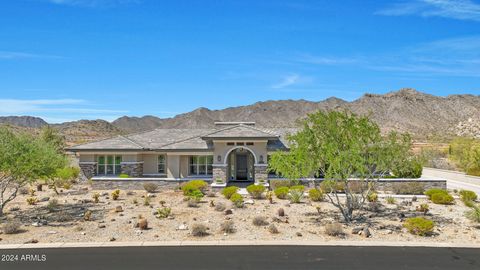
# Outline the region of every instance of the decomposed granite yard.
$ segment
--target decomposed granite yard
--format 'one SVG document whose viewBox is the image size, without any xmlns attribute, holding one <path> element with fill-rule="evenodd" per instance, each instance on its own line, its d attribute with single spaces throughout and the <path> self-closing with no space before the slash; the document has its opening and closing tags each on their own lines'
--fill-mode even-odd
<svg viewBox="0 0 480 270">
<path fill-rule="evenodd" d="M 251 195 L 243 194 L 244 207 L 238 208 L 222 195 L 221 191 L 210 191 L 197 203 L 187 201 L 181 190 L 160 190 L 149 194 L 145 190 L 121 191 L 115 201 L 113 191 L 93 190 L 89 184 L 77 184 L 68 190 L 60 190 L 59 196 L 52 190 L 45 187 L 40 191 L 28 194 L 21 194 L 9 204 L 1 221 L 2 229 L 0 245 L 28 243 L 66 243 L 118 241 L 122 242 L 139 241 L 246 241 L 276 240 L 288 242 L 293 240 L 314 243 L 333 241 L 385 241 L 402 243 L 417 242 L 480 245 L 480 225 L 466 218 L 464 213 L 470 209 L 458 199 L 451 205 L 432 204 L 427 198 L 405 199 L 379 198 L 377 203 L 366 204 L 366 209 L 357 214 L 362 217 L 348 225 L 344 223 L 339 211 L 326 199 L 320 202 L 311 202 L 306 196 L 301 203 L 290 203 L 289 200 L 273 197 L 273 204 L 267 199 L 251 199 Z M 435 226 L 433 232 L 426 236 L 418 236 L 410 233 L 403 225 L 404 219 L 415 216 L 424 217 L 434 222 Z M 419 208 L 423 204 L 428 204 L 429 210 L 425 215 Z M 26 204 L 29 197 L 37 197 L 37 202 L 32 205 Z M 99 195 L 96 203 L 94 194 Z"/>
</svg>

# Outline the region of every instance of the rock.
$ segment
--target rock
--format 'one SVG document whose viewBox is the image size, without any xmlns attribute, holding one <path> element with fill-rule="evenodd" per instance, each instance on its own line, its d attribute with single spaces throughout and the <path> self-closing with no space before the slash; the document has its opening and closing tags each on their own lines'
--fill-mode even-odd
<svg viewBox="0 0 480 270">
<path fill-rule="evenodd" d="M 135 230 L 135 233 L 137 236 L 143 233 L 141 230 Z"/>
<path fill-rule="evenodd" d="M 186 224 L 182 224 L 178 226 L 177 230 L 188 230 L 188 226 Z"/>
<path fill-rule="evenodd" d="M 109 221 L 113 222 L 116 221 L 116 220 L 117 219 L 113 218 Z"/>
<path fill-rule="evenodd" d="M 35 244 L 39 242 L 37 239 L 33 239 L 29 240 L 23 243 L 26 244 Z"/>
<path fill-rule="evenodd" d="M 100 224 L 99 223 L 98 228 L 106 228 L 106 225 L 102 224 Z"/>
<path fill-rule="evenodd" d="M 301 237 L 303 236 L 301 232 L 296 232 L 296 236 Z"/>
<path fill-rule="evenodd" d="M 417 201 L 417 197 L 415 196 L 413 196 L 411 200 L 413 201 L 411 202 L 416 202 Z"/>
<path fill-rule="evenodd" d="M 112 242 L 117 240 L 116 239 L 115 237 L 111 237 L 109 240 L 110 241 Z"/>
<path fill-rule="evenodd" d="M 118 213 L 119 212 L 123 212 L 122 206 L 116 206 L 115 210 L 114 211 Z"/>
<path fill-rule="evenodd" d="M 156 234 L 155 233 L 154 238 L 159 238 L 159 236 L 160 235 Z"/>
<path fill-rule="evenodd" d="M 85 204 L 89 203 L 93 203 L 93 200 L 89 199 L 85 199 L 81 200 L 81 203 Z"/>
<path fill-rule="evenodd" d="M 225 233 L 222 235 L 226 236 L 229 234 Z"/>
<path fill-rule="evenodd" d="M 233 211 L 231 209 L 227 209 L 226 211 L 225 209 L 225 215 L 229 215 L 233 214 Z"/>
<path fill-rule="evenodd" d="M 109 195 L 108 192 L 104 192 L 100 194 L 102 195 L 100 196 L 103 196 L 104 197 Z"/>
<path fill-rule="evenodd" d="M 279 208 L 278 211 L 278 216 L 282 216 L 281 217 L 285 216 L 285 212 L 283 208 Z"/>
<path fill-rule="evenodd" d="M 148 198 L 152 198 L 156 197 L 156 195 L 151 193 L 148 193 L 147 196 Z"/>
<path fill-rule="evenodd" d="M 385 233 L 388 234 L 392 234 L 393 232 L 394 231 L 387 229 L 389 230 L 385 230 Z"/>
<path fill-rule="evenodd" d="M 372 236 L 372 235 L 368 227 L 364 227 L 366 228 L 363 228 L 362 235 L 366 238 L 368 238 Z"/>
<path fill-rule="evenodd" d="M 254 200 L 250 199 L 251 200 L 247 200 L 243 203 L 245 204 L 248 204 L 253 205 L 254 204 Z"/>
<path fill-rule="evenodd" d="M 39 201 L 40 202 L 46 202 L 50 200 L 50 197 L 42 197 L 44 198 L 40 198 Z"/>
<path fill-rule="evenodd" d="M 82 232 L 79 234 L 83 235 L 86 235 L 86 232 Z"/>
<path fill-rule="evenodd" d="M 34 227 L 38 227 L 42 226 L 38 223 L 40 222 L 36 222 L 32 223 L 32 226 Z"/>
<path fill-rule="evenodd" d="M 360 232 L 365 228 L 361 227 L 355 227 L 353 228 L 351 233 L 354 234 L 359 234 L 359 232 Z"/>
<path fill-rule="evenodd" d="M 48 231 L 47 234 L 57 234 L 57 232 L 55 231 Z"/>
<path fill-rule="evenodd" d="M 84 187 L 80 188 L 80 191 L 88 191 L 89 190 L 88 187 Z"/>
</svg>

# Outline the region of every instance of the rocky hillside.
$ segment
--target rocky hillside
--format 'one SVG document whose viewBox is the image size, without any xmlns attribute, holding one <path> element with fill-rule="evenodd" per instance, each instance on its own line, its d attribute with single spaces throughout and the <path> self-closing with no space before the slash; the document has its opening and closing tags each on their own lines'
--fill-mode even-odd
<svg viewBox="0 0 480 270">
<path fill-rule="evenodd" d="M 102 120 L 87 121 L 83 120 L 53 125 L 66 135 L 68 142 L 75 143 L 99 139 L 123 133 L 128 133 L 149 130 L 156 128 L 201 128 L 212 127 L 215 121 L 255 121 L 257 126 L 268 127 L 289 127 L 294 126 L 297 120 L 317 110 L 347 110 L 364 115 L 368 115 L 381 126 L 383 131 L 396 130 L 403 132 L 409 132 L 420 138 L 428 136 L 444 136 L 460 135 L 479 136 L 480 102 L 480 96 L 470 95 L 454 95 L 442 97 L 427 94 L 411 89 L 404 89 L 382 95 L 374 94 L 367 94 L 356 100 L 349 102 L 334 97 L 318 102 L 302 100 L 288 100 L 257 102 L 251 105 L 236 107 L 232 107 L 220 110 L 210 110 L 206 108 L 200 108 L 188 113 L 181 114 L 171 118 L 162 119 L 154 116 L 134 117 L 124 116 L 110 123 Z M 1 119 L 15 119 L 11 124 L 37 128 L 47 124 L 42 119 L 30 117 L 2 117 Z"/>
<path fill-rule="evenodd" d="M 0 124 L 6 124 L 14 126 L 32 128 L 39 128 L 43 126 L 48 125 L 48 123 L 42 119 L 37 117 L 25 116 L 6 116 L 4 117 L 0 117 Z"/>
</svg>

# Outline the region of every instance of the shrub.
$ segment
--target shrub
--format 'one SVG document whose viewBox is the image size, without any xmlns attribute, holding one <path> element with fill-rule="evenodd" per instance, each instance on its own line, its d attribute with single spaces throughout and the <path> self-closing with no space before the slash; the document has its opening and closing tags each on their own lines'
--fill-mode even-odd
<svg viewBox="0 0 480 270">
<path fill-rule="evenodd" d="M 423 167 L 422 162 L 419 158 L 414 158 L 407 160 L 397 166 L 392 171 L 392 172 L 396 177 L 401 178 L 420 178 L 422 174 Z"/>
<path fill-rule="evenodd" d="M 321 201 L 324 199 L 324 195 L 322 191 L 318 189 L 310 189 L 309 192 L 309 199 L 316 202 Z"/>
<path fill-rule="evenodd" d="M 144 204 L 142 205 L 146 206 L 149 206 L 150 204 L 150 198 L 149 197 L 145 197 L 144 200 Z"/>
<path fill-rule="evenodd" d="M 468 190 L 461 190 L 459 193 L 462 201 L 465 202 L 469 201 L 473 201 L 477 200 L 477 194 L 475 192 Z"/>
<path fill-rule="evenodd" d="M 240 194 L 236 193 L 235 192 L 232 196 L 231 194 L 230 200 L 234 205 L 234 206 L 238 208 L 242 208 L 243 206 L 243 202 L 244 204 L 243 198 Z"/>
<path fill-rule="evenodd" d="M 237 192 L 239 188 L 235 186 L 229 186 L 231 187 L 227 187 L 222 190 L 222 194 L 226 199 L 230 199 L 232 195 L 236 193 Z"/>
<path fill-rule="evenodd" d="M 21 223 L 17 221 L 12 220 L 8 220 L 3 224 L 2 229 L 3 233 L 8 234 L 15 234 L 20 232 Z"/>
<path fill-rule="evenodd" d="M 303 191 L 305 190 L 305 186 L 301 185 L 293 185 L 295 186 L 291 186 L 290 189 L 291 190 L 298 190 Z"/>
<path fill-rule="evenodd" d="M 448 192 L 446 190 L 433 188 L 434 189 L 430 189 L 424 192 L 426 193 L 424 193 L 430 200 L 434 194 L 448 194 Z"/>
<path fill-rule="evenodd" d="M 270 224 L 267 228 L 270 233 L 274 234 L 278 234 L 279 232 L 278 228 L 274 225 L 276 224 L 271 223 L 273 224 Z"/>
<path fill-rule="evenodd" d="M 208 185 L 205 181 L 201 180 L 193 180 L 184 184 L 181 188 L 183 192 L 184 195 L 189 196 L 193 191 L 198 190 L 203 193 L 204 192 L 205 192 L 208 186 Z"/>
<path fill-rule="evenodd" d="M 165 207 L 157 209 L 156 217 L 159 218 L 166 218 L 170 216 L 171 214 L 171 208 L 167 207 Z"/>
<path fill-rule="evenodd" d="M 158 189 L 158 185 L 154 183 L 145 183 L 143 186 L 146 191 L 150 193 L 153 193 L 157 191 Z"/>
<path fill-rule="evenodd" d="M 88 210 L 86 212 L 85 210 L 84 216 L 84 220 L 87 221 L 91 220 L 92 212 L 93 211 Z"/>
<path fill-rule="evenodd" d="M 208 234 L 208 227 L 203 224 L 197 223 L 196 223 L 192 225 L 192 227 L 191 232 L 193 236 L 197 237 L 201 237 L 209 235 Z"/>
<path fill-rule="evenodd" d="M 248 186 L 247 187 L 247 192 L 255 199 L 261 199 L 263 194 L 264 193 L 266 189 L 265 186 L 261 185 L 257 185 L 253 184 Z"/>
<path fill-rule="evenodd" d="M 420 217 L 413 217 L 415 218 L 410 218 L 406 219 L 403 225 L 409 232 L 415 235 L 424 236 L 428 235 L 432 233 L 434 228 L 434 222 L 430 220 Z"/>
<path fill-rule="evenodd" d="M 141 230 L 147 230 L 148 228 L 148 223 L 147 219 L 143 218 L 141 219 L 139 219 L 138 224 L 138 228 Z"/>
<path fill-rule="evenodd" d="M 466 211 L 465 216 L 472 221 L 478 223 L 480 223 L 480 207 L 476 205 L 472 205 L 471 210 Z"/>
<path fill-rule="evenodd" d="M 119 198 L 120 194 L 120 190 L 116 189 L 118 190 L 113 191 L 111 194 L 113 200 L 117 200 Z"/>
<path fill-rule="evenodd" d="M 252 221 L 252 224 L 256 226 L 265 226 L 269 224 L 268 220 L 267 222 L 267 217 L 263 216 L 255 216 Z"/>
<path fill-rule="evenodd" d="M 374 192 L 370 192 L 367 196 L 367 200 L 370 202 L 377 202 L 378 200 L 378 194 Z"/>
<path fill-rule="evenodd" d="M 222 212 L 226 209 L 226 205 L 222 202 L 218 202 L 215 206 L 215 210 L 221 212 Z"/>
<path fill-rule="evenodd" d="M 266 196 L 266 197 L 269 201 L 272 205 L 273 203 L 273 197 L 274 193 L 271 191 L 267 191 Z"/>
<path fill-rule="evenodd" d="M 329 180 L 324 180 L 320 183 L 320 187 L 324 192 L 329 193 L 334 191 L 339 192 L 343 192 L 345 189 L 345 182 L 341 181 Z"/>
<path fill-rule="evenodd" d="M 419 212 L 423 212 L 425 215 L 429 210 L 429 205 L 425 203 L 424 204 L 420 204 L 420 206 L 416 207 L 416 210 Z"/>
<path fill-rule="evenodd" d="M 291 181 L 287 180 L 275 179 L 271 180 L 270 181 L 270 185 L 271 189 L 275 190 L 276 189 L 280 187 L 290 187 L 292 185 Z"/>
<path fill-rule="evenodd" d="M 389 204 L 395 204 L 396 201 L 394 197 L 389 196 L 387 197 L 386 198 L 386 202 Z"/>
<path fill-rule="evenodd" d="M 93 199 L 95 203 L 99 203 L 100 194 L 97 192 L 95 192 L 92 196 Z"/>
<path fill-rule="evenodd" d="M 57 210 L 59 207 L 60 206 L 57 199 L 52 199 L 54 200 L 50 200 L 47 205 L 47 208 L 49 212 L 53 212 Z"/>
<path fill-rule="evenodd" d="M 280 199 L 286 199 L 287 196 L 289 191 L 289 187 L 283 186 L 279 187 L 277 187 L 274 191 L 276 197 Z"/>
<path fill-rule="evenodd" d="M 342 225 L 339 223 L 330 223 L 325 226 L 325 233 L 330 236 L 341 236 L 345 234 Z"/>
<path fill-rule="evenodd" d="M 419 182 L 409 182 L 405 183 L 395 183 L 393 186 L 393 191 L 395 194 L 410 195 L 417 195 L 424 194 L 425 190 L 425 187 L 423 183 Z"/>
<path fill-rule="evenodd" d="M 118 177 L 121 178 L 129 178 L 131 177 L 127 174 L 123 173 L 121 175 L 120 173 Z"/>
<path fill-rule="evenodd" d="M 27 204 L 30 205 L 35 205 L 38 201 L 39 200 L 35 197 L 28 197 L 26 200 Z"/>
<path fill-rule="evenodd" d="M 441 204 L 445 205 L 454 203 L 454 199 L 451 195 L 443 193 L 434 193 L 431 197 L 431 201 L 436 204 Z"/>
<path fill-rule="evenodd" d="M 223 222 L 220 227 L 221 231 L 225 233 L 233 233 L 235 232 L 235 228 L 234 223 L 232 220 L 227 220 Z"/>
<path fill-rule="evenodd" d="M 204 196 L 204 194 L 199 190 L 194 190 L 187 196 L 191 199 L 193 199 L 197 201 L 197 202 L 201 200 Z"/>
<path fill-rule="evenodd" d="M 297 189 L 291 189 L 288 194 L 288 198 L 291 203 L 301 203 L 302 199 L 304 198 L 304 194 L 303 190 Z"/>
</svg>

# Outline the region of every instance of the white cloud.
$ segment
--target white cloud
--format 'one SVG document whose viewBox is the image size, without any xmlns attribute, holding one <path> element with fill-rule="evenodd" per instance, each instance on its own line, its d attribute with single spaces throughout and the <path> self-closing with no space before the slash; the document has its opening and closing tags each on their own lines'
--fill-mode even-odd
<svg viewBox="0 0 480 270">
<path fill-rule="evenodd" d="M 37 59 L 42 58 L 46 58 L 59 59 L 63 57 L 53 55 L 49 55 L 35 54 L 23 52 L 5 51 L 0 51 L 0 60 L 3 59 L 9 60 L 12 59 L 33 59 L 37 58 Z"/>
<path fill-rule="evenodd" d="M 292 74 L 284 77 L 280 82 L 275 84 L 271 86 L 271 88 L 276 89 L 280 89 L 285 88 L 289 86 L 293 85 L 299 82 L 300 76 L 296 74 Z"/>
<path fill-rule="evenodd" d="M 470 0 L 410 0 L 394 4 L 389 7 L 379 10 L 374 14 L 389 16 L 395 16 L 418 15 L 424 17 L 440 17 L 464 20 L 469 20 L 480 21 L 480 4 L 474 2 Z"/>
</svg>

